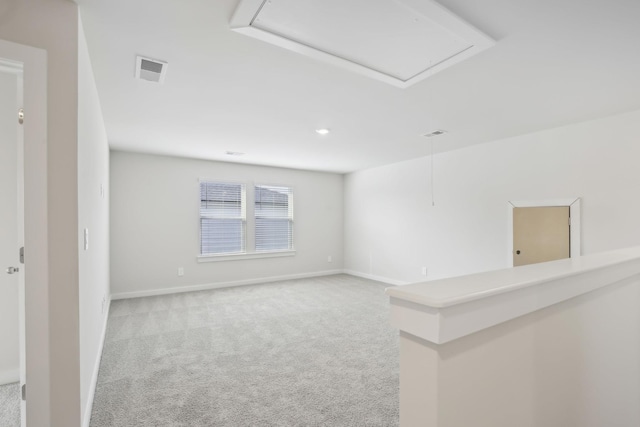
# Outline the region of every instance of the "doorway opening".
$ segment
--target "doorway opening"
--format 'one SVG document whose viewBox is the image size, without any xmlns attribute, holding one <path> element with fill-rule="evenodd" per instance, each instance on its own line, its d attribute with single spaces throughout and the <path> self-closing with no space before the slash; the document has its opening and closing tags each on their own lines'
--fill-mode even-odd
<svg viewBox="0 0 640 427">
<path fill-rule="evenodd" d="M 0 277 L 0 362 L 0 425 L 10 427 L 25 426 L 25 405 L 21 397 L 21 387 L 26 383 L 25 356 L 25 316 L 24 267 L 21 257 L 21 249 L 24 245 L 24 203 L 23 120 L 21 116 L 23 101 L 23 64 L 0 58 L 0 192 L 2 199 L 0 206 L 0 256 L 2 271 Z"/>
<path fill-rule="evenodd" d="M 581 212 L 580 197 L 570 199 L 564 199 L 533 201 L 508 201 L 508 266 L 517 266 L 581 256 Z"/>
<path fill-rule="evenodd" d="M 13 74 L 18 81 L 14 98 L 13 89 L 3 89 L 0 93 L 0 98 L 8 101 L 8 120 L 18 127 L 15 139 L 8 141 L 3 137 L 0 143 L 16 153 L 7 155 L 7 164 L 13 172 L 8 177 L 13 182 L 6 187 L 13 188 L 11 200 L 16 200 L 16 209 L 6 209 L 7 214 L 13 217 L 17 228 L 7 234 L 6 243 L 9 248 L 6 256 L 0 256 L 0 287 L 14 289 L 11 280 L 18 281 L 18 305 L 19 399 L 20 426 L 25 426 L 27 422 L 34 425 L 46 424 L 50 414 L 49 297 L 47 163 L 47 54 L 45 50 L 0 39 L 0 75 Z M 15 368 L 9 368 L 8 378 L 15 380 Z M 18 115 L 20 105 L 23 109 L 22 124 Z M 8 359 L 11 366 L 15 366 L 15 359 Z M 6 333 L 13 334 L 16 330 L 8 328 Z M 25 249 L 23 257 L 20 250 L 23 245 Z M 3 190 L 2 207 L 5 203 Z M 6 172 L 3 165 L 0 173 Z M 7 274 L 11 266 L 11 274 Z"/>
</svg>

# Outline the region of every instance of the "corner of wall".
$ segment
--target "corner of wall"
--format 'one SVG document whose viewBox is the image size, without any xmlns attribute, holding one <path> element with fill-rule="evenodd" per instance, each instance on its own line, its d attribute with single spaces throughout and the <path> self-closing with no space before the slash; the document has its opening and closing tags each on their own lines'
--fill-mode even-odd
<svg viewBox="0 0 640 427">
<path fill-rule="evenodd" d="M 89 425 L 107 324 L 110 301 L 109 262 L 109 147 L 104 121 L 87 42 L 80 13 L 78 16 L 78 212 L 79 282 L 80 372 L 81 394 L 81 417 L 83 426 Z M 88 243 L 84 239 L 85 232 L 89 234 Z"/>
</svg>

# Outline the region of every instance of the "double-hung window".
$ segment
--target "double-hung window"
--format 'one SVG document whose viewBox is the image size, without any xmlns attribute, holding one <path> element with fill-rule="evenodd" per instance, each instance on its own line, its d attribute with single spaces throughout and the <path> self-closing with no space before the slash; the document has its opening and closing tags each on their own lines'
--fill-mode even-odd
<svg viewBox="0 0 640 427">
<path fill-rule="evenodd" d="M 221 182 L 210 182 L 200 181 L 200 255 L 236 254 L 245 252 L 246 208 L 245 184 Z"/>
<path fill-rule="evenodd" d="M 256 185 L 254 190 L 255 238 L 255 252 L 289 250 L 293 250 L 293 193 L 291 187 L 260 185 Z"/>
</svg>

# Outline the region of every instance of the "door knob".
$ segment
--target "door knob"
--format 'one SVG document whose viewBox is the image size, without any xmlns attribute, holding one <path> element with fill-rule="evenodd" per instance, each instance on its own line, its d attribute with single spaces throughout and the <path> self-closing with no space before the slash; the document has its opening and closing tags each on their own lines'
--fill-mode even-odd
<svg viewBox="0 0 640 427">
<path fill-rule="evenodd" d="M 8 267 L 6 270 L 7 274 L 13 274 L 19 272 L 19 268 L 17 267 Z"/>
<path fill-rule="evenodd" d="M 516 253 L 518 255 L 522 252 L 519 250 L 517 250 Z"/>
</svg>

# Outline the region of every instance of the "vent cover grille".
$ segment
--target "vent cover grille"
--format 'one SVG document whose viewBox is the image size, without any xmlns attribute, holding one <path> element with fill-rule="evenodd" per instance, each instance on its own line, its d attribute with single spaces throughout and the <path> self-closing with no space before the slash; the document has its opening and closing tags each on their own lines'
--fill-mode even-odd
<svg viewBox="0 0 640 427">
<path fill-rule="evenodd" d="M 163 84 L 165 78 L 168 65 L 167 62 L 146 58 L 141 56 L 137 56 L 136 61 L 136 78 L 158 83 Z"/>
<path fill-rule="evenodd" d="M 141 64 L 141 70 L 143 70 L 151 72 L 160 74 L 161 73 L 163 68 L 163 64 L 151 61 L 144 59 L 142 59 Z"/>
</svg>

